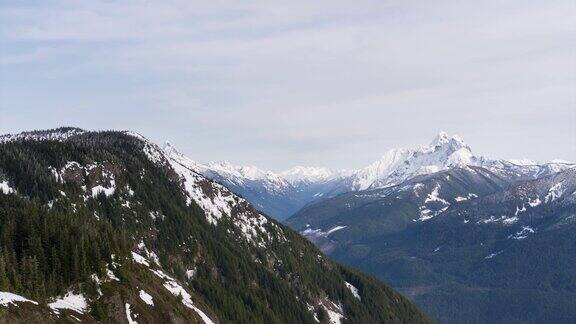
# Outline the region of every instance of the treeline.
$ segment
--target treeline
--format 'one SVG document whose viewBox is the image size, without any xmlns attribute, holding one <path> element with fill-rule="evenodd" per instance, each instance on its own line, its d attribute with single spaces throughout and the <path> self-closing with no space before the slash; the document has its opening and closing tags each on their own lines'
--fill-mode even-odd
<svg viewBox="0 0 576 324">
<path fill-rule="evenodd" d="M 41 205 L 15 195 L 5 195 L 0 193 L 0 291 L 13 291 L 38 299 L 60 294 L 74 284 L 86 281 L 93 273 L 103 277 L 106 265 L 112 262 L 111 255 L 115 255 L 119 258 L 124 256 L 129 249 L 123 232 L 112 227 L 109 222 L 97 222 L 92 215 L 88 215 L 86 210 L 75 213 L 59 210 L 49 210 L 46 205 Z"/>
</svg>

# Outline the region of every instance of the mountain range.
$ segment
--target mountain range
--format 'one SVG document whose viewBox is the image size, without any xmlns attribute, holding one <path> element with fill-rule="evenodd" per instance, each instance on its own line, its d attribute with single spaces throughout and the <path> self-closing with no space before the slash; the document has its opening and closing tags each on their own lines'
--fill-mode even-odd
<svg viewBox="0 0 576 324">
<path fill-rule="evenodd" d="M 374 182 L 365 189 L 341 194 L 306 206 L 284 222 L 302 233 L 334 259 L 372 274 L 401 291 L 440 323 L 570 323 L 576 318 L 576 212 L 576 165 L 560 162 L 540 164 L 475 158 L 460 140 L 453 138 L 424 149 L 409 154 L 390 175 Z M 447 164 L 424 165 L 425 172 L 412 172 L 413 160 L 430 161 L 427 157 L 438 153 Z"/>
<path fill-rule="evenodd" d="M 558 160 L 542 163 L 526 160 L 504 160 L 475 155 L 462 138 L 441 133 L 428 145 L 410 149 L 394 149 L 386 152 L 380 160 L 362 169 L 346 171 L 301 167 L 277 173 L 222 163 L 200 164 L 187 160 L 198 172 L 224 185 L 253 202 L 258 209 L 279 219 L 308 238 L 335 260 L 372 274 L 400 291 L 440 323 L 571 323 L 576 317 L 576 194 L 576 164 Z M 180 155 L 172 148 L 168 147 L 168 155 Z"/>
<path fill-rule="evenodd" d="M 333 170 L 315 167 L 299 167 L 277 173 L 252 167 L 237 167 L 225 162 L 202 164 L 185 156 L 167 142 L 162 149 L 135 132 L 88 132 L 75 127 L 0 136 L 0 314 L 9 321 L 48 322 L 72 321 L 101 322 L 267 322 L 324 322 L 329 323 L 430 322 L 406 297 L 439 323 L 571 323 L 576 317 L 576 165 L 565 161 L 540 162 L 496 159 L 476 155 L 460 137 L 439 133 L 430 144 L 416 148 L 390 150 L 378 161 L 358 170 Z M 362 272 L 370 274 L 401 292 L 403 296 Z M 322 252 L 343 265 L 331 262 Z"/>
<path fill-rule="evenodd" d="M 572 167 L 572 163 L 558 160 L 542 163 L 526 160 L 513 160 L 493 159 L 474 155 L 470 147 L 458 136 L 450 136 L 442 131 L 427 145 L 411 149 L 401 148 L 387 151 L 380 160 L 358 170 L 332 170 L 327 168 L 298 166 L 282 172 L 267 171 L 251 166 L 235 166 L 227 162 L 215 162 L 203 164 L 188 159 L 189 164 L 194 165 L 195 170 L 208 178 L 220 183 L 249 200 L 261 211 L 279 220 L 285 219 L 309 204 L 352 191 L 360 191 L 394 186 L 414 177 L 465 166 L 475 166 L 484 168 L 501 177 L 511 180 L 533 179 Z M 164 149 L 169 155 L 184 156 L 167 142 Z"/>
<path fill-rule="evenodd" d="M 431 323 L 430 319 L 404 297 L 368 275 L 331 261 L 310 242 L 291 229 L 259 212 L 249 201 L 197 172 L 198 166 L 183 156 L 160 148 L 137 133 L 112 131 L 90 132 L 75 128 L 62 128 L 54 130 L 28 132 L 0 137 L 0 320 L 11 323 L 96 323 L 419 323 Z"/>
</svg>

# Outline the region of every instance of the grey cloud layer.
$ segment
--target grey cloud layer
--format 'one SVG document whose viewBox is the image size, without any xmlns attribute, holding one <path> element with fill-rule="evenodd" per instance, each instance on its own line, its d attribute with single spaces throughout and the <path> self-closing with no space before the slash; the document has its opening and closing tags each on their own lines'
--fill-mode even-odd
<svg viewBox="0 0 576 324">
<path fill-rule="evenodd" d="M 508 158 L 563 159 L 576 160 L 576 82 L 574 5 L 569 1 L 481 1 L 444 1 L 292 1 L 286 2 L 104 1 L 50 1 L 21 5 L 3 4 L 0 16 L 2 41 L 0 86 L 1 128 L 5 132 L 70 124 L 90 128 L 128 128 L 137 130 L 158 141 L 169 139 L 189 155 L 201 160 L 225 159 L 277 169 L 296 164 L 325 165 L 335 167 L 359 167 L 381 155 L 387 148 L 422 144 L 440 130 L 461 134 L 478 153 Z"/>
</svg>

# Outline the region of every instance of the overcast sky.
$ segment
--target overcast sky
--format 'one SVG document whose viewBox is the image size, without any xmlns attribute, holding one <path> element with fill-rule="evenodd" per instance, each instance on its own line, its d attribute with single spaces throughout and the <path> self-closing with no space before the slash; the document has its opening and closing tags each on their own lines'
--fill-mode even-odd
<svg viewBox="0 0 576 324">
<path fill-rule="evenodd" d="M 297 165 L 312 165 L 357 169 L 377 159 L 388 149 L 426 144 L 441 130 L 461 135 L 477 154 L 506 158 L 529 158 L 544 161 L 556 158 L 576 161 L 576 5 L 573 0 L 395 1 L 296 1 L 129 1 L 0 1 L 0 134 L 70 125 L 90 129 L 128 129 L 137 131 L 158 143 L 168 140 L 190 157 L 199 161 L 223 160 L 277 170 Z"/>
</svg>

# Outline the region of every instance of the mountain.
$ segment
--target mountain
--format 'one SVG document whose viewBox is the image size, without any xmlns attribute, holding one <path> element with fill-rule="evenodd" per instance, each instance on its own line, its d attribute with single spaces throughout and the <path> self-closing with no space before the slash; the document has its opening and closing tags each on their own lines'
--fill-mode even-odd
<svg viewBox="0 0 576 324">
<path fill-rule="evenodd" d="M 111 131 L 89 132 L 74 128 L 55 129 L 0 136 L 0 319 L 10 323 L 93 322 L 136 323 L 378 323 L 427 323 L 431 321 L 402 296 L 371 277 L 331 261 L 309 242 L 290 229 L 260 213 L 246 200 L 196 171 L 199 166 L 182 155 L 162 149 L 136 133 Z M 254 170 L 239 171 L 243 177 L 262 177 Z"/>
<path fill-rule="evenodd" d="M 564 161 L 554 161 L 550 163 L 539 163 L 523 160 L 510 161 L 499 159 L 493 159 L 474 155 L 470 147 L 458 136 L 450 136 L 442 131 L 427 145 L 410 149 L 403 148 L 388 150 L 381 159 L 363 168 L 356 170 L 341 170 L 337 171 L 318 167 L 298 167 L 278 173 L 262 170 L 255 167 L 238 167 L 226 162 L 202 164 L 190 161 L 195 166 L 195 170 L 208 178 L 220 183 L 249 200 L 261 211 L 279 220 L 285 219 L 307 205 L 348 192 L 391 187 L 415 177 L 460 167 L 471 166 L 482 167 L 503 178 L 512 181 L 532 179 L 555 173 L 573 165 Z M 181 155 L 167 143 L 165 150 L 170 154 Z"/>
<path fill-rule="evenodd" d="M 214 162 L 206 164 L 202 164 L 187 158 L 167 142 L 163 148 L 168 156 L 184 161 L 188 166 L 204 176 L 221 184 L 250 201 L 260 211 L 277 219 L 281 220 L 293 214 L 307 204 L 320 198 L 323 192 L 331 191 L 334 186 L 346 172 L 344 171 L 333 171 L 325 168 L 303 167 L 298 167 L 279 173 L 265 171 L 253 166 L 235 166 L 227 162 Z"/>
<path fill-rule="evenodd" d="M 373 274 L 402 292 L 440 323 L 572 323 L 576 317 L 576 218 L 576 166 L 566 164 L 522 165 L 504 161 L 491 161 L 484 159 L 472 159 L 475 165 L 455 165 L 434 173 L 417 175 L 391 187 L 364 190 L 342 194 L 307 206 L 285 222 L 305 235 L 333 258 Z"/>
</svg>

